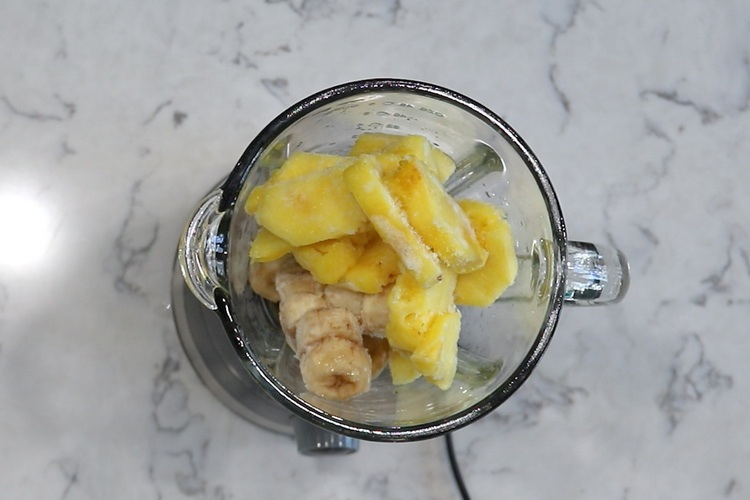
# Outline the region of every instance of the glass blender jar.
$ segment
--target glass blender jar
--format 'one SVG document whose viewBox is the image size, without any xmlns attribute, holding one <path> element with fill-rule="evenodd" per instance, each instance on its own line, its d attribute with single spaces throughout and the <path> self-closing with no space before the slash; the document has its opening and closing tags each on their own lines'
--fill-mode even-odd
<svg viewBox="0 0 750 500">
<path fill-rule="evenodd" d="M 397 442 L 431 438 L 462 427 L 492 411 L 515 392 L 533 370 L 551 339 L 563 304 L 584 305 L 615 303 L 625 295 L 629 280 L 627 261 L 620 252 L 606 245 L 568 241 L 561 209 L 547 173 L 526 143 L 505 121 L 481 104 L 448 89 L 417 81 L 379 79 L 345 83 L 312 95 L 281 113 L 251 142 L 227 178 L 201 201 L 188 223 L 181 238 L 173 287 L 178 331 L 188 356 L 205 383 L 225 404 L 249 420 L 272 430 L 296 434 L 302 453 L 353 451 L 357 439 Z M 460 307 L 462 316 L 456 376 L 450 389 L 442 390 L 422 379 L 396 387 L 385 373 L 373 381 L 369 391 L 347 401 L 329 401 L 306 391 L 300 377 L 298 362 L 281 333 L 276 306 L 252 292 L 248 282 L 249 264 L 248 249 L 260 226 L 243 208 L 252 188 L 263 183 L 295 151 L 345 155 L 359 135 L 368 132 L 422 135 L 453 159 L 458 167 L 445 186 L 454 198 L 471 197 L 493 203 L 505 213 L 514 237 L 519 268 L 514 284 L 489 308 Z"/>
</svg>

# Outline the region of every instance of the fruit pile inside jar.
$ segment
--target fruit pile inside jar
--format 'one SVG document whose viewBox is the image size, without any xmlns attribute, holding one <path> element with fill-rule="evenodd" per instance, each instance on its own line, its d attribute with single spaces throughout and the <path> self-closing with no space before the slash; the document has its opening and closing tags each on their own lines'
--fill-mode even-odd
<svg viewBox="0 0 750 500">
<path fill-rule="evenodd" d="M 514 239 L 503 213 L 491 203 L 472 199 L 454 199 L 443 186 L 457 167 L 452 159 L 422 136 L 374 133 L 360 135 L 346 156 L 295 151 L 267 181 L 251 190 L 244 209 L 256 219 L 260 228 L 250 247 L 250 284 L 255 293 L 279 304 L 279 319 L 287 342 L 299 360 L 301 376 L 308 391 L 332 400 L 345 400 L 369 390 L 371 381 L 388 367 L 393 384 L 407 384 L 421 377 L 445 391 L 452 385 L 457 365 L 457 347 L 461 326 L 461 314 L 457 306 L 487 307 L 497 300 L 514 280 L 517 270 Z"/>
</svg>

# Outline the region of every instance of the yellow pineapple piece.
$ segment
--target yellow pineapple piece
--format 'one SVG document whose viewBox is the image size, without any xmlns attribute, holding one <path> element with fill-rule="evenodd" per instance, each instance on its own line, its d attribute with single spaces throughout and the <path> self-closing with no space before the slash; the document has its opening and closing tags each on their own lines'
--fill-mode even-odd
<svg viewBox="0 0 750 500">
<path fill-rule="evenodd" d="M 343 176 L 346 185 L 356 201 L 384 242 L 391 246 L 399 257 L 402 263 L 422 286 L 430 286 L 440 280 L 442 270 L 437 258 L 423 242 L 408 222 L 407 216 L 387 190 L 381 179 L 378 162 L 370 155 L 358 156 L 358 161 L 346 169 Z"/>
<path fill-rule="evenodd" d="M 279 169 L 274 171 L 268 180 L 263 184 L 254 188 L 250 193 L 245 205 L 245 209 L 248 213 L 253 214 L 257 211 L 258 207 L 262 201 L 265 194 L 265 190 L 270 186 L 279 182 L 308 174 L 314 172 L 327 169 L 334 166 L 343 161 L 352 161 L 340 156 L 331 155 L 298 151 L 293 153 L 282 165 Z"/>
<path fill-rule="evenodd" d="M 358 156 L 362 154 L 370 154 L 381 153 L 386 148 L 395 142 L 399 140 L 404 136 L 392 134 L 386 134 L 379 132 L 368 132 L 359 136 L 354 142 L 353 148 L 349 150 L 349 156 Z"/>
<path fill-rule="evenodd" d="M 508 223 L 499 209 L 491 204 L 479 201 L 465 199 L 457 202 L 467 215 L 480 243 L 488 251 L 488 257 L 484 266 L 476 271 L 458 276 L 454 294 L 456 303 L 460 305 L 487 307 L 500 297 L 505 290 L 514 282 L 518 269 L 518 264 L 515 252 L 515 243 Z"/>
<path fill-rule="evenodd" d="M 473 271 L 483 266 L 487 257 L 487 252 L 479 243 L 467 217 L 462 210 L 434 176 L 428 172 L 422 163 L 411 158 L 405 158 L 399 162 L 398 167 L 389 171 L 383 175 L 383 182 L 406 214 L 408 220 L 423 242 L 435 252 L 444 264 L 458 273 L 465 273 Z"/>
<path fill-rule="evenodd" d="M 351 266 L 358 261 L 365 249 L 365 245 L 370 236 L 366 232 L 353 235 L 340 237 L 294 248 L 292 254 L 300 266 L 311 272 L 316 281 L 323 284 L 337 284 Z"/>
<path fill-rule="evenodd" d="M 433 146 L 425 137 L 418 135 L 408 135 L 400 138 L 384 148 L 384 152 L 398 155 L 403 157 L 408 156 L 413 156 L 425 164 L 430 172 L 437 177 L 440 182 L 444 182 L 455 170 L 456 166 L 452 159 L 439 149 Z"/>
<path fill-rule="evenodd" d="M 245 203 L 245 211 L 249 214 L 253 214 L 257 211 L 258 207 L 263 199 L 265 192 L 265 184 L 262 184 L 255 187 L 251 190 Z"/>
<path fill-rule="evenodd" d="M 442 278 L 436 285 L 425 288 L 409 273 L 403 273 L 399 274 L 387 298 L 389 313 L 385 331 L 388 340 L 392 347 L 411 353 L 421 344 L 424 335 L 437 314 L 455 310 L 453 295 L 457 278 L 455 273 L 444 268 Z"/>
<path fill-rule="evenodd" d="M 377 163 L 377 167 L 382 177 L 386 176 L 389 173 L 396 170 L 399 166 L 400 163 L 405 157 L 389 153 L 379 153 L 372 156 Z"/>
<path fill-rule="evenodd" d="M 252 262 L 269 262 L 277 259 L 292 251 L 293 248 L 291 244 L 275 235 L 266 229 L 261 227 L 251 245 L 249 253 Z"/>
<path fill-rule="evenodd" d="M 310 173 L 328 169 L 341 163 L 351 163 L 351 160 L 345 157 L 334 155 L 297 151 L 290 156 L 279 169 L 274 172 L 269 180 L 271 183 L 275 183 L 309 174 Z"/>
<path fill-rule="evenodd" d="M 349 152 L 349 156 L 357 156 L 363 154 L 373 154 L 381 152 L 387 147 L 400 139 L 402 136 L 392 134 L 380 133 L 364 133 L 357 137 L 354 144 Z"/>
<path fill-rule="evenodd" d="M 367 294 L 376 294 L 381 292 L 383 288 L 394 281 L 399 271 L 399 258 L 393 249 L 378 236 L 366 244 L 362 254 L 355 264 L 348 268 L 342 277 L 340 282 L 349 288 Z"/>
<path fill-rule="evenodd" d="M 423 162 L 432 173 L 437 177 L 440 182 L 445 182 L 456 169 L 454 161 L 445 153 L 431 144 L 425 137 L 418 135 L 407 135 L 403 136 L 381 133 L 365 133 L 358 137 L 350 152 L 350 156 L 356 156 L 360 154 L 373 154 L 380 153 L 393 154 L 401 157 L 412 156 Z"/>
<path fill-rule="evenodd" d="M 430 154 L 430 159 L 426 163 L 431 166 L 430 169 L 435 172 L 436 176 L 441 183 L 445 183 L 450 176 L 456 171 L 456 165 L 453 159 L 444 152 L 438 148 L 433 147 Z"/>
<path fill-rule="evenodd" d="M 460 311 L 454 310 L 437 314 L 423 336 L 419 344 L 410 357 L 414 366 L 426 379 L 446 391 L 451 385 L 456 371 L 457 361 L 457 346 L 461 323 Z"/>
<path fill-rule="evenodd" d="M 329 168 L 290 178 L 264 186 L 264 194 L 255 214 L 257 222 L 277 236 L 287 241 L 294 246 L 302 246 L 363 231 L 368 225 L 367 217 L 345 184 L 342 174 L 348 165 L 344 162 Z"/>
<path fill-rule="evenodd" d="M 395 349 L 391 349 L 388 363 L 393 385 L 404 385 L 410 383 L 419 378 L 421 374 L 416 368 L 408 355 L 405 355 Z"/>
</svg>

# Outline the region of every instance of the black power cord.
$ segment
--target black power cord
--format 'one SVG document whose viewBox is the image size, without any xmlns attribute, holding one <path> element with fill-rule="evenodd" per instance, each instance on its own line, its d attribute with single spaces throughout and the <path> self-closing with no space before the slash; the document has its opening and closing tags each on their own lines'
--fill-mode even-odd
<svg viewBox="0 0 750 500">
<path fill-rule="evenodd" d="M 445 434 L 445 438 L 447 453 L 454 479 L 462 500 L 470 500 L 469 494 L 464 482 L 455 454 L 452 437 L 450 432 Z"/>
</svg>

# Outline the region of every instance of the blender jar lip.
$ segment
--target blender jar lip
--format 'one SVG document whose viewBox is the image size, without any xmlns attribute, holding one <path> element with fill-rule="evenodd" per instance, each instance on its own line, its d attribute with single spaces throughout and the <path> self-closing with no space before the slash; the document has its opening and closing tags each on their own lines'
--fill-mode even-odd
<svg viewBox="0 0 750 500">
<path fill-rule="evenodd" d="M 223 185 L 219 211 L 231 214 L 247 177 L 256 161 L 272 141 L 291 124 L 326 104 L 352 96 L 381 92 L 401 92 L 418 94 L 452 103 L 487 123 L 501 134 L 523 159 L 544 195 L 549 214 L 555 247 L 554 270 L 547 315 L 548 319 L 538 333 L 531 348 L 522 362 L 501 386 L 475 405 L 451 416 L 421 424 L 387 427 L 354 422 L 328 413 L 312 405 L 279 384 L 268 370 L 254 359 L 245 345 L 243 331 L 234 320 L 235 316 L 228 291 L 216 288 L 215 295 L 217 309 L 236 351 L 247 363 L 252 375 L 274 398 L 294 413 L 309 418 L 315 423 L 332 431 L 370 441 L 410 441 L 430 438 L 460 428 L 489 413 L 513 394 L 528 377 L 545 350 L 555 330 L 563 302 L 566 233 L 564 221 L 557 197 L 547 174 L 534 154 L 519 135 L 503 119 L 481 104 L 455 91 L 436 85 L 415 80 L 379 78 L 344 83 L 315 93 L 291 106 L 270 122 L 248 145 Z M 228 257 L 225 253 L 219 256 L 226 268 Z M 229 223 L 222 228 L 228 238 Z"/>
</svg>

